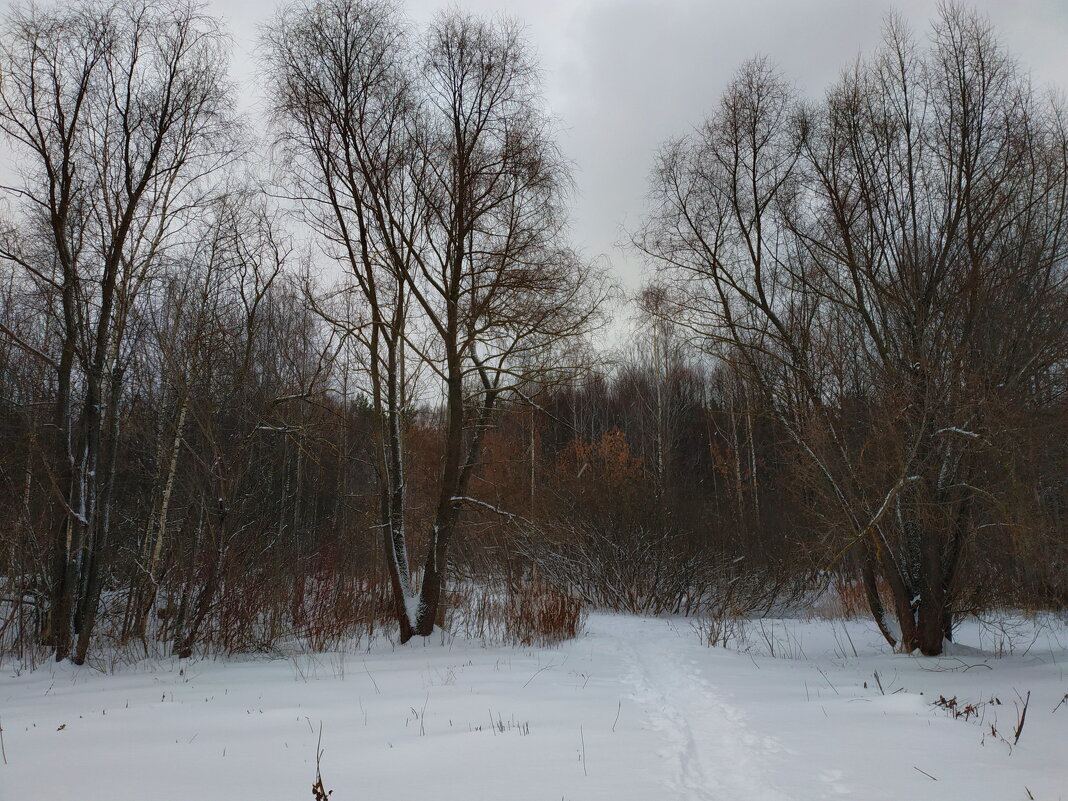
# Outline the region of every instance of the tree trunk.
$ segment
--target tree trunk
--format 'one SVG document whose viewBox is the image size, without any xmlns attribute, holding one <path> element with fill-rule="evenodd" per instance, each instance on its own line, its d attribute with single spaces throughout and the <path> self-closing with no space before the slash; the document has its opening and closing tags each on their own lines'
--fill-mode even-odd
<svg viewBox="0 0 1068 801">
<path fill-rule="evenodd" d="M 107 451 L 107 466 L 97 514 L 96 537 L 93 549 L 86 555 L 87 563 L 85 593 L 80 600 L 78 638 L 72 662 L 79 665 L 84 664 L 88 652 L 91 636 L 96 624 L 104 574 L 110 564 L 112 549 L 110 539 L 110 515 L 117 465 L 120 420 L 118 411 L 122 382 L 122 367 L 115 366 L 112 371 L 106 430 L 109 436 Z"/>
</svg>

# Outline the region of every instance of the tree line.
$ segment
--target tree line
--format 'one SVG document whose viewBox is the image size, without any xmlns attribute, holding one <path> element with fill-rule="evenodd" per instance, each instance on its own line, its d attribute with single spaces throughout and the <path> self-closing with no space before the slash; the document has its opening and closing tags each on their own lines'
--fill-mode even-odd
<svg viewBox="0 0 1068 801">
<path fill-rule="evenodd" d="M 75 5 L 14 5 L 0 32 L 0 130 L 12 159 L 0 240 L 0 653 L 43 653 L 83 664 L 95 647 L 137 644 L 175 652 L 263 650 L 294 636 L 320 648 L 368 627 L 389 626 L 403 642 L 444 622 L 463 585 L 527 586 L 596 606 L 650 613 L 776 613 L 831 585 L 869 612 L 892 646 L 937 655 L 959 617 L 1000 605 L 1065 606 L 1067 305 L 1064 233 L 1068 214 L 1068 128 L 1061 101 L 1038 91 L 980 16 L 946 5 L 927 43 L 891 17 L 882 50 L 850 66 L 819 102 L 798 96 L 766 59 L 745 64 L 702 126 L 662 147 L 651 175 L 648 218 L 632 239 L 651 269 L 625 338 L 596 348 L 619 293 L 605 269 L 572 246 L 567 228 L 571 173 L 540 90 L 537 65 L 519 24 L 450 10 L 417 27 L 389 0 L 312 0 L 282 7 L 260 33 L 268 122 L 261 137 L 237 113 L 223 25 L 187 0 L 93 0 Z"/>
</svg>

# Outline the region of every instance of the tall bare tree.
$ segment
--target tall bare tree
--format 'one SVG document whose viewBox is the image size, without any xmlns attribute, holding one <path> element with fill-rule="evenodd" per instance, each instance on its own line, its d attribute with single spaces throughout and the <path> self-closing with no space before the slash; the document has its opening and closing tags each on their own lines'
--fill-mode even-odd
<svg viewBox="0 0 1068 801">
<path fill-rule="evenodd" d="M 101 561 L 107 551 L 126 353 L 122 343 L 130 309 L 207 175 L 230 159 L 229 88 L 225 78 L 226 45 L 219 26 L 190 1 L 99 0 L 70 6 L 15 6 L 6 17 L 0 48 L 0 127 L 19 155 L 24 183 L 13 190 L 22 205 L 28 233 L 21 247 L 5 249 L 3 256 L 15 262 L 50 300 L 49 346 L 6 329 L 3 334 L 55 370 L 57 389 L 49 436 L 56 517 L 53 526 L 50 632 L 58 660 L 69 656 L 77 634 L 74 662 L 84 662 L 101 592 Z"/>
<path fill-rule="evenodd" d="M 367 313 L 360 319 L 333 319 L 364 345 L 370 394 L 380 425 L 377 441 L 381 520 L 402 639 L 432 633 L 447 567 L 447 551 L 464 505 L 479 504 L 467 492 L 484 433 L 501 399 L 532 380 L 574 368 L 562 344 L 584 333 L 594 320 L 599 280 L 566 244 L 561 208 L 569 177 L 552 138 L 552 126 L 538 95 L 535 66 L 514 22 L 488 22 L 453 11 L 438 17 L 421 39 L 412 34 L 392 5 L 364 0 L 325 0 L 284 10 L 267 34 L 268 64 L 274 90 L 275 116 L 295 192 L 326 244 L 353 280 Z M 435 516 L 419 591 L 412 586 L 405 523 L 402 412 L 410 396 L 408 373 L 414 361 L 438 377 L 444 402 L 445 437 Z"/>
<path fill-rule="evenodd" d="M 410 75 L 410 43 L 396 7 L 387 2 L 331 0 L 283 10 L 266 34 L 268 66 L 272 80 L 277 141 L 284 158 L 285 181 L 319 235 L 327 254 L 342 265 L 349 280 L 335 293 L 338 302 L 319 307 L 319 312 L 352 340 L 368 381 L 364 384 L 375 412 L 375 459 L 382 532 L 403 639 L 412 636 L 407 600 L 413 596 L 405 530 L 406 486 L 403 414 L 410 401 L 411 388 L 405 349 L 411 313 L 406 274 L 411 270 L 414 250 L 423 245 L 424 206 L 412 182 L 418 178 L 417 154 L 409 122 L 416 101 Z"/>
<path fill-rule="evenodd" d="M 883 50 L 847 70 L 819 107 L 797 102 L 784 79 L 760 59 L 743 68 L 701 130 L 664 148 L 653 181 L 653 212 L 637 242 L 673 283 L 676 314 L 761 391 L 778 422 L 807 456 L 835 514 L 830 524 L 849 533 L 837 539 L 838 552 L 859 548 L 870 608 L 888 640 L 905 650 L 937 655 L 951 634 L 961 568 L 978 527 L 1003 524 L 993 481 L 1009 450 L 1010 420 L 1034 401 L 1034 389 L 1068 357 L 1068 306 L 1065 235 L 1068 218 L 1068 133 L 1061 104 L 1038 96 L 980 16 L 947 4 L 934 27 L 930 49 L 922 49 L 896 18 L 889 19 Z M 879 583 L 888 587 L 895 620 L 885 617 Z"/>
</svg>

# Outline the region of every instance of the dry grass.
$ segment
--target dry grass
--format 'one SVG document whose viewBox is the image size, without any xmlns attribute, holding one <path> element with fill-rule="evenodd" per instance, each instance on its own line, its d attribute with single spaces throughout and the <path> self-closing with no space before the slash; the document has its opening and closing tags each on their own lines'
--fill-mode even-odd
<svg viewBox="0 0 1068 801">
<path fill-rule="evenodd" d="M 581 599 L 550 584 L 535 573 L 520 580 L 498 586 L 460 584 L 449 595 L 445 626 L 452 634 L 496 644 L 551 646 L 575 637 L 582 632 L 587 615 L 585 604 Z"/>
</svg>

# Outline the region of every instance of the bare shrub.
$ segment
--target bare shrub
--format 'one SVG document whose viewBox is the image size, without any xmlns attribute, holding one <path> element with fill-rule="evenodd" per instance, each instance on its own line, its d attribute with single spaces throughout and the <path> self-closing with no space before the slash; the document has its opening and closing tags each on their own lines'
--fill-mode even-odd
<svg viewBox="0 0 1068 801">
<path fill-rule="evenodd" d="M 454 634 L 491 643 L 530 646 L 550 646 L 576 637 L 583 630 L 588 608 L 581 598 L 554 585 L 535 573 L 513 582 L 506 582 L 500 586 L 457 584 L 447 597 L 448 609 L 445 616 L 445 627 Z"/>
<path fill-rule="evenodd" d="M 594 524 L 569 528 L 566 534 L 556 537 L 530 536 L 517 547 L 556 586 L 570 586 L 593 607 L 639 614 L 704 614 L 720 617 L 735 615 L 766 616 L 796 607 L 812 593 L 814 586 L 811 575 L 801 568 L 782 562 L 768 562 L 758 567 L 749 566 L 744 558 L 729 558 L 708 550 L 689 547 L 683 534 L 671 531 L 651 532 L 640 526 L 610 529 Z"/>
</svg>

